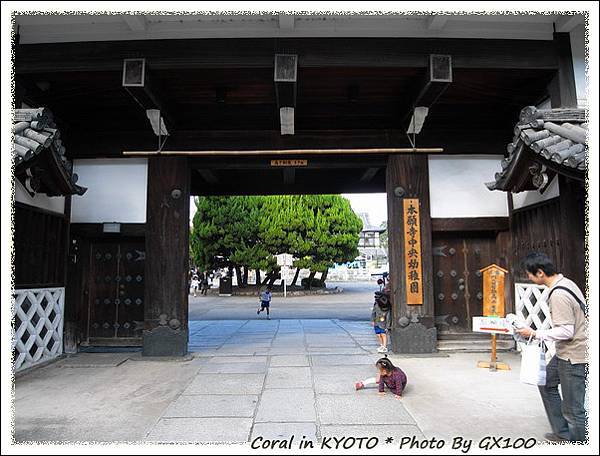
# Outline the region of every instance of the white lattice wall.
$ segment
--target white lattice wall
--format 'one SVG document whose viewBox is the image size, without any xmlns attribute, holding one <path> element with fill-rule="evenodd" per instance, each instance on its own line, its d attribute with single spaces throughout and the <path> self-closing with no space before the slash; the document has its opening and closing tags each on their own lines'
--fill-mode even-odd
<svg viewBox="0 0 600 456">
<path fill-rule="evenodd" d="M 550 329 L 552 325 L 551 317 L 547 299 L 550 289 L 543 285 L 539 285 L 528 283 L 515 283 L 516 315 L 525 321 L 526 325 L 537 330 L 543 330 Z M 545 342 L 549 353 L 553 354 L 555 350 L 553 342 Z"/>
<path fill-rule="evenodd" d="M 33 289 L 17 290 L 13 291 L 14 306 L 13 311 L 13 323 L 14 333 L 12 346 L 13 350 L 15 372 L 55 358 L 62 354 L 63 348 L 64 288 Z"/>
</svg>

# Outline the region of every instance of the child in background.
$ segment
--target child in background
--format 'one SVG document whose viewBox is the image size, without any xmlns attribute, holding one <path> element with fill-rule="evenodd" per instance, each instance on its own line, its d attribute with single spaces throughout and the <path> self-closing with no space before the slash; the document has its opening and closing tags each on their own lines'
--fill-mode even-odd
<svg viewBox="0 0 600 456">
<path fill-rule="evenodd" d="M 198 290 L 200 285 L 200 280 L 199 282 L 198 276 L 194 275 L 192 278 L 191 283 L 191 287 L 190 287 L 194 297 L 198 296 L 196 294 Z"/>
<path fill-rule="evenodd" d="M 374 328 L 375 333 L 381 346 L 376 351 L 380 353 L 387 353 L 387 332 L 390 328 L 391 323 L 389 295 L 384 291 L 382 292 L 376 292 L 371 318 L 371 322 Z"/>
<path fill-rule="evenodd" d="M 268 320 L 270 320 L 270 304 L 272 297 L 271 288 L 269 285 L 265 290 L 261 291 L 259 298 L 260 303 L 260 307 L 257 311 L 257 316 L 261 312 L 266 309 L 267 317 Z"/>
<path fill-rule="evenodd" d="M 366 387 L 364 386 L 378 384 L 379 393 L 378 394 L 382 396 L 385 395 L 385 385 L 394 393 L 396 399 L 400 399 L 407 383 L 407 378 L 405 373 L 399 368 L 393 365 L 393 363 L 386 357 L 380 359 L 375 363 L 379 373 L 378 377 L 373 377 L 360 381 L 355 384 L 355 388 L 357 391 Z"/>
<path fill-rule="evenodd" d="M 201 295 L 205 295 L 206 297 L 209 286 L 209 279 L 208 272 L 204 273 L 201 279 Z"/>
</svg>

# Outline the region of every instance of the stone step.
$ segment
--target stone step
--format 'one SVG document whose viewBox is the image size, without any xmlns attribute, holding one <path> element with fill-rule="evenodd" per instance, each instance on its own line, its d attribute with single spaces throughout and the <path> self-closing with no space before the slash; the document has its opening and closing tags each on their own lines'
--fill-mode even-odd
<svg viewBox="0 0 600 456">
<path fill-rule="evenodd" d="M 486 352 L 491 352 L 491 341 L 489 340 L 439 340 L 437 345 L 438 351 L 449 352 L 463 352 L 467 353 Z M 510 340 L 497 340 L 497 352 L 506 352 L 514 349 L 514 341 Z"/>
</svg>

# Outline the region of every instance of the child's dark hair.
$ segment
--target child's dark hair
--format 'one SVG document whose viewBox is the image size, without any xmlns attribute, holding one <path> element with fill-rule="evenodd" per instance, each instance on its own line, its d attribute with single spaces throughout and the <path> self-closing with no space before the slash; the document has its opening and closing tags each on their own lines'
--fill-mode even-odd
<svg viewBox="0 0 600 456">
<path fill-rule="evenodd" d="M 375 302 L 381 309 L 385 311 L 390 309 L 391 305 L 390 301 L 389 296 L 388 294 L 384 292 L 378 291 L 379 292 L 375 292 Z"/>
<path fill-rule="evenodd" d="M 548 276 L 553 276 L 558 272 L 556 267 L 550 259 L 545 253 L 539 252 L 532 252 L 527 255 L 521 260 L 521 266 L 523 270 L 532 274 L 536 274 L 540 270 L 544 272 Z"/>
<path fill-rule="evenodd" d="M 390 373 L 396 368 L 392 362 L 386 357 L 384 357 L 379 359 L 376 363 L 376 367 L 381 368 L 387 372 Z"/>
</svg>

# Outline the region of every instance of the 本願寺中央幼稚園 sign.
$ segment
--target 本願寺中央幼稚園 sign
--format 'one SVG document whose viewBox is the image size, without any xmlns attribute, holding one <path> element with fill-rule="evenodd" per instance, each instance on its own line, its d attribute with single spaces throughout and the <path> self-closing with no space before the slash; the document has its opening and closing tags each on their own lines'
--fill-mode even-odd
<svg viewBox="0 0 600 456">
<path fill-rule="evenodd" d="M 408 305 L 422 305 L 423 303 L 421 249 L 420 218 L 420 209 L 419 200 L 415 198 L 408 198 L 403 200 L 403 208 L 405 256 L 406 303 Z"/>
</svg>

